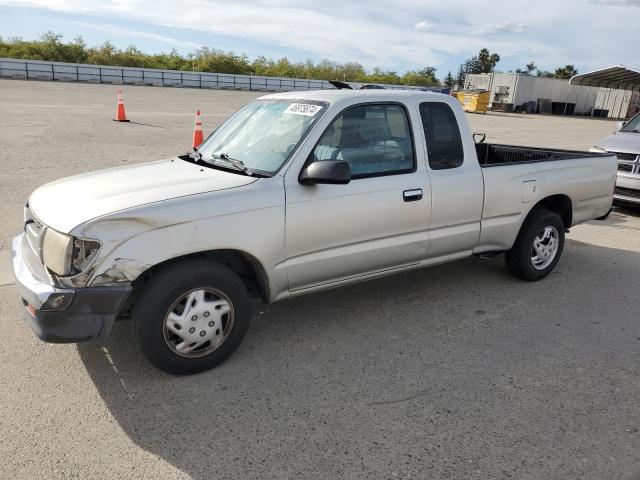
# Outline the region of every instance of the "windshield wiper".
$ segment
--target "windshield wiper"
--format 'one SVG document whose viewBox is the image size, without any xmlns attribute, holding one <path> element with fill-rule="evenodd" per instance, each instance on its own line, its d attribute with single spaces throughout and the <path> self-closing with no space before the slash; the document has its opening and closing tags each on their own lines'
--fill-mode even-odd
<svg viewBox="0 0 640 480">
<path fill-rule="evenodd" d="M 220 159 L 225 161 L 229 163 L 238 170 L 243 172 L 249 176 L 254 176 L 255 174 L 250 168 L 245 165 L 243 161 L 230 157 L 229 155 L 223 152 L 224 153 L 214 154 L 210 157 L 213 159 Z"/>
</svg>

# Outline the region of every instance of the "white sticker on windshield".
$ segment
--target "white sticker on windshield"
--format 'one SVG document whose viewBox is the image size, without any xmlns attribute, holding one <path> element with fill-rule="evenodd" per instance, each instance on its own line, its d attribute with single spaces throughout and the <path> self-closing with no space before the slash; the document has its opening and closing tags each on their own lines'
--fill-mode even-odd
<svg viewBox="0 0 640 480">
<path fill-rule="evenodd" d="M 310 116 L 314 116 L 318 111 L 322 109 L 322 106 L 310 104 L 292 103 L 287 108 L 283 113 L 289 113 L 299 115 Z"/>
</svg>

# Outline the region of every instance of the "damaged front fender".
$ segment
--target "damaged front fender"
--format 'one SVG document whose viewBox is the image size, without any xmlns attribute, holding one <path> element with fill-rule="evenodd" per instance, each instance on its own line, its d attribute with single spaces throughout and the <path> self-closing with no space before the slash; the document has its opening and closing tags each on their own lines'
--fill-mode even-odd
<svg viewBox="0 0 640 480">
<path fill-rule="evenodd" d="M 110 267 L 109 267 L 102 273 L 98 275 L 91 281 L 90 286 L 107 286 L 120 285 L 130 283 L 145 271 L 153 266 L 136 260 L 123 258 L 117 258 Z"/>
<path fill-rule="evenodd" d="M 159 227 L 159 222 L 143 217 L 128 216 L 114 219 L 98 219 L 78 227 L 71 233 L 77 237 L 98 238 L 102 245 L 97 256 L 88 269 L 73 277 L 65 277 L 57 279 L 60 283 L 68 287 L 109 286 L 124 285 L 129 284 L 153 265 L 127 257 L 131 254 L 137 256 L 135 252 L 121 250 L 123 246 L 130 239 Z"/>
</svg>

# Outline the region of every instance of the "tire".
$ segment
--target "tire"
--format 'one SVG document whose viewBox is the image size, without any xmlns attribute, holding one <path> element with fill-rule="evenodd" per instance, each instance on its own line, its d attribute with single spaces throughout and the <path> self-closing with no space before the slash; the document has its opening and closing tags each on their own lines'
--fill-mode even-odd
<svg viewBox="0 0 640 480">
<path fill-rule="evenodd" d="M 168 373 L 178 375 L 187 375 L 209 370 L 225 361 L 241 343 L 249 327 L 251 314 L 250 299 L 246 287 L 238 275 L 225 265 L 213 261 L 194 259 L 172 265 L 156 273 L 144 286 L 134 304 L 132 313 L 137 339 L 144 355 L 155 367 Z"/>
<path fill-rule="evenodd" d="M 547 276 L 555 267 L 561 256 L 565 241 L 565 226 L 559 215 L 547 210 L 540 209 L 532 211 L 522 226 L 513 246 L 505 255 L 507 268 L 514 276 L 527 281 L 537 281 Z M 534 244 L 537 239 L 540 252 L 536 251 Z M 555 247 L 551 247 L 552 237 L 555 242 Z"/>
</svg>

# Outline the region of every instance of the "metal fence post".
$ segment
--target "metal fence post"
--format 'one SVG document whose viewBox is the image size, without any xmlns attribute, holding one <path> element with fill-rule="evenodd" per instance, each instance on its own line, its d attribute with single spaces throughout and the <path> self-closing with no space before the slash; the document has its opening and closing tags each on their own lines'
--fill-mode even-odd
<svg viewBox="0 0 640 480">
<path fill-rule="evenodd" d="M 161 71 L 161 83 L 164 88 L 164 71 Z"/>
<path fill-rule="evenodd" d="M 54 65 L 52 62 L 51 64 L 52 80 L 55 80 L 55 74 Z"/>
<path fill-rule="evenodd" d="M 181 73 L 180 71 L 180 82 L 181 86 L 184 86 L 183 75 L 182 71 Z"/>
<path fill-rule="evenodd" d="M 28 64 L 25 60 L 25 66 L 26 78 L 29 79 L 29 73 Z"/>
<path fill-rule="evenodd" d="M 102 74 L 102 69 L 103 68 L 99 67 L 99 83 L 101 84 L 103 83 Z"/>
<path fill-rule="evenodd" d="M 124 70 L 125 69 L 121 68 L 121 75 L 122 85 L 124 85 Z"/>
<path fill-rule="evenodd" d="M 76 81 L 79 82 L 79 67 L 80 66 L 76 65 Z"/>
</svg>

